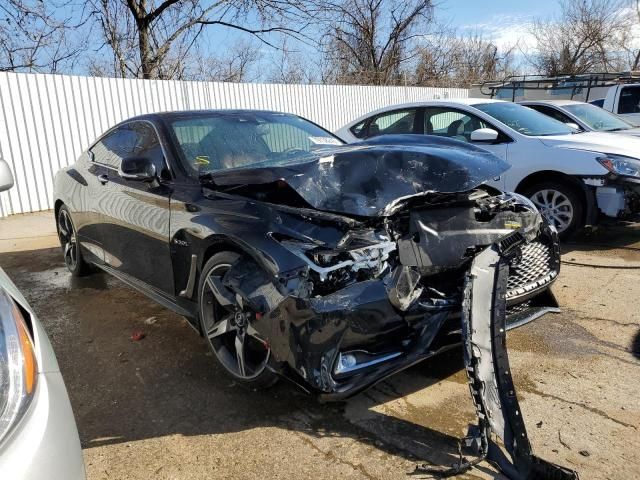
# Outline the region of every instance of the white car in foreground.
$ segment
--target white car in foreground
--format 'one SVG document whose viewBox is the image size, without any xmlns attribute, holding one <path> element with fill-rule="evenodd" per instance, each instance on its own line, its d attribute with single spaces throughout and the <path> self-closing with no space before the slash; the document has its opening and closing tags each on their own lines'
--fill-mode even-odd
<svg viewBox="0 0 640 480">
<path fill-rule="evenodd" d="M 512 167 L 492 183 L 500 189 L 524 194 L 532 200 L 564 236 L 584 225 L 596 223 L 598 211 L 609 217 L 621 217 L 640 211 L 640 138 L 596 132 L 578 133 L 563 123 L 530 109 L 514 103 L 495 100 L 470 98 L 453 100 L 433 100 L 387 107 L 366 115 L 344 126 L 336 134 L 350 143 L 385 134 L 423 134 L 449 137 L 481 146 L 510 163 Z"/>
<path fill-rule="evenodd" d="M 85 478 L 85 469 L 77 429 L 67 393 L 53 350 L 42 327 L 24 298 L 0 267 L 0 478 L 10 480 L 37 480 L 48 479 L 81 480 Z M 6 163 L 0 159 L 0 191 L 10 188 L 14 182 Z"/>
</svg>

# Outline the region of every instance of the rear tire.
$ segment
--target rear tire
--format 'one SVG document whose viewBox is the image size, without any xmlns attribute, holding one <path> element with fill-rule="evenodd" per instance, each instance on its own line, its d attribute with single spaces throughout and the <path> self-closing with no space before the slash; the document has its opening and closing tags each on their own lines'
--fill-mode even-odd
<svg viewBox="0 0 640 480">
<path fill-rule="evenodd" d="M 213 293 L 210 277 L 214 276 L 220 278 L 242 256 L 236 252 L 224 251 L 214 255 L 204 264 L 198 287 L 199 318 L 202 330 L 217 361 L 223 368 L 226 374 L 238 382 L 252 388 L 263 389 L 270 387 L 276 383 L 278 378 L 269 368 L 271 361 L 271 352 L 267 340 L 260 337 L 250 324 L 255 315 L 246 304 L 243 310 L 223 307 L 216 299 Z"/>
<path fill-rule="evenodd" d="M 69 209 L 63 204 L 58 211 L 56 222 L 57 231 L 63 254 L 65 264 L 72 276 L 78 277 L 86 275 L 90 272 L 90 266 L 85 261 L 82 255 L 80 244 L 77 236 L 77 232 L 73 223 Z"/>
<path fill-rule="evenodd" d="M 560 238 L 564 239 L 568 237 L 584 226 L 584 207 L 582 198 L 579 191 L 576 187 L 561 181 L 545 181 L 533 185 L 527 188 L 524 193 L 536 206 L 540 211 L 558 231 Z"/>
</svg>

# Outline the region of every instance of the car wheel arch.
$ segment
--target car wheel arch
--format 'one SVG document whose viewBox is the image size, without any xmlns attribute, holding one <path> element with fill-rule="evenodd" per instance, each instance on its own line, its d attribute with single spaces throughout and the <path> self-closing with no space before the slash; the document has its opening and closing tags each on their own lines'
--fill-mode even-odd
<svg viewBox="0 0 640 480">
<path fill-rule="evenodd" d="M 212 256 L 220 252 L 228 251 L 248 256 L 254 260 L 258 265 L 268 271 L 273 271 L 266 263 L 265 259 L 240 242 L 232 238 L 222 234 L 213 234 L 207 237 L 201 239 L 197 238 L 185 231 L 175 233 L 172 243 L 176 243 L 176 239 L 184 238 L 191 247 L 188 257 L 197 255 L 195 285 L 199 284 L 201 274 L 206 263 Z M 174 261 L 187 261 L 184 256 L 174 256 Z M 185 284 L 187 279 L 177 279 L 179 284 Z M 174 271 L 177 271 L 174 266 Z"/>
<path fill-rule="evenodd" d="M 581 199 L 585 202 L 587 201 L 585 187 L 585 185 L 576 178 L 558 171 L 548 170 L 543 170 L 531 174 L 521 180 L 515 189 L 515 192 L 522 194 L 529 188 L 537 183 L 549 181 L 556 181 L 560 183 L 566 184 L 574 188 L 579 192 Z"/>
<path fill-rule="evenodd" d="M 263 268 L 265 268 L 262 259 L 242 246 L 235 240 L 224 235 L 215 234 L 198 241 L 202 243 L 197 247 L 192 249 L 192 254 L 197 255 L 197 266 L 194 281 L 195 288 L 193 292 L 192 299 L 198 304 L 198 287 L 200 283 L 204 268 L 209 259 L 218 253 L 227 252 L 233 252 L 243 256 L 247 255 L 257 262 Z M 197 328 L 201 336 L 204 336 L 199 312 L 197 316 Z"/>
<path fill-rule="evenodd" d="M 64 203 L 61 199 L 56 199 L 54 205 L 54 218 L 57 220 L 60 209 Z"/>
<path fill-rule="evenodd" d="M 579 198 L 583 205 L 583 209 L 580 220 L 580 224 L 584 226 L 586 224 L 593 223 L 593 205 L 595 201 L 595 195 L 591 189 L 577 178 L 558 171 L 550 170 L 544 170 L 533 173 L 521 180 L 515 190 L 516 193 L 524 194 L 530 188 L 539 183 L 548 182 L 557 182 L 570 187 L 578 194 Z"/>
</svg>

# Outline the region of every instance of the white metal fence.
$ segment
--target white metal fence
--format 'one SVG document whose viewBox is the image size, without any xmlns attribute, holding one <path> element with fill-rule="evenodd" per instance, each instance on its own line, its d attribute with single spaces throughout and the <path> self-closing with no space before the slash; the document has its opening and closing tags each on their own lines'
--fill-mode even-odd
<svg viewBox="0 0 640 480">
<path fill-rule="evenodd" d="M 437 98 L 468 97 L 466 89 L 315 85 L 241 84 L 206 82 L 162 81 L 34 74 L 0 73 L 0 156 L 7 160 L 14 174 L 16 185 L 11 191 L 0 194 L 0 216 L 37 211 L 52 208 L 52 179 L 57 170 L 73 162 L 94 139 L 111 126 L 134 115 L 166 110 L 239 108 L 266 109 L 295 113 L 311 120 L 331 130 L 335 130 L 351 120 L 374 109 L 393 104 Z"/>
</svg>

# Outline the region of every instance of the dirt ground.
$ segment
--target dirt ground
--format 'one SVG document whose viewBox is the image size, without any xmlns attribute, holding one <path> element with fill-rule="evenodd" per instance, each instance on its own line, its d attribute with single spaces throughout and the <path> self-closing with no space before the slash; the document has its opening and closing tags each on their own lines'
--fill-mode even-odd
<svg viewBox="0 0 640 480">
<path fill-rule="evenodd" d="M 342 404 L 322 405 L 283 381 L 269 391 L 251 392 L 229 380 L 215 363 L 204 341 L 179 317 L 103 273 L 74 281 L 66 271 L 58 248 L 0 254 L 0 263 L 32 304 L 51 339 L 67 385 L 78 424 L 89 479 L 197 479 L 312 478 L 396 479 L 410 476 L 417 461 L 445 465 L 456 460 L 457 439 L 465 434 L 468 423 L 475 421 L 459 349 L 423 363 Z M 534 449 L 541 457 L 578 470 L 582 479 L 640 479 L 640 359 L 640 224 L 604 228 L 579 243 L 564 246 L 564 261 L 601 266 L 597 268 L 565 264 L 553 289 L 563 308 L 562 314 L 551 314 L 509 333 L 508 346 L 521 405 Z M 502 478 L 484 464 L 462 478 Z M 140 341 L 131 341 L 131 333 L 140 329 L 147 335 Z"/>
</svg>

